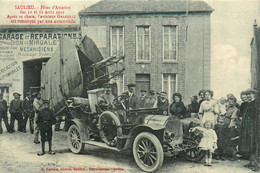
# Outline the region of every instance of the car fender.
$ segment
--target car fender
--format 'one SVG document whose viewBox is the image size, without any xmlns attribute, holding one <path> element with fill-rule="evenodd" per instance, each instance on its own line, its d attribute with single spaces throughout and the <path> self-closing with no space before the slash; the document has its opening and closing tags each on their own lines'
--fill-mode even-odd
<svg viewBox="0 0 260 173">
<path fill-rule="evenodd" d="M 87 122 L 86 120 L 79 119 L 73 118 L 75 119 L 70 119 L 68 123 L 69 123 L 68 129 L 71 125 L 73 125 L 74 124 L 78 126 L 79 128 L 80 134 L 83 142 L 84 141 L 88 141 L 89 139 L 89 131 L 88 127 Z"/>
<path fill-rule="evenodd" d="M 163 138 L 164 130 L 165 126 L 161 125 L 157 125 L 151 124 L 152 125 L 146 124 L 142 124 L 144 125 L 139 125 L 134 127 L 130 132 L 127 139 L 123 150 L 131 149 L 135 138 L 137 135 L 143 132 L 148 132 L 153 134 L 158 138 L 161 143 L 163 142 Z"/>
</svg>

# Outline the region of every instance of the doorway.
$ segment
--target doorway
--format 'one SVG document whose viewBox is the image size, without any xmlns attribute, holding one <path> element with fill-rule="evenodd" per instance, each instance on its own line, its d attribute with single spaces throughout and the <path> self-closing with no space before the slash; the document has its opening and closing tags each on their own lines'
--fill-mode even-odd
<svg viewBox="0 0 260 173">
<path fill-rule="evenodd" d="M 43 62 L 47 62 L 50 59 L 48 58 L 40 58 L 40 59 L 25 61 L 23 63 L 23 95 L 25 96 L 27 92 L 30 92 L 31 94 L 34 92 L 38 92 L 40 91 L 41 81 L 41 76 L 42 64 Z"/>
<path fill-rule="evenodd" d="M 140 90 L 142 90 L 142 89 L 147 91 L 148 93 L 150 90 L 150 74 L 136 74 L 136 94 L 139 95 L 140 95 Z"/>
</svg>

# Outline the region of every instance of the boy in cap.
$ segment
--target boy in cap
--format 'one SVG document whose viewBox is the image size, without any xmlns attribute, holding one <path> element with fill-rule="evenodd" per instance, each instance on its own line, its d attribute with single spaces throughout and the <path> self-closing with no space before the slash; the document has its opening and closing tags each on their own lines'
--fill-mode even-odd
<svg viewBox="0 0 260 173">
<path fill-rule="evenodd" d="M 0 93 L 0 133 L 1 135 L 3 131 L 2 126 L 2 118 L 4 122 L 6 127 L 7 131 L 10 132 L 10 128 L 8 123 L 7 110 L 7 102 L 3 99 L 3 95 L 4 94 Z"/>
<path fill-rule="evenodd" d="M 10 103 L 9 111 L 11 115 L 10 131 L 12 132 L 16 131 L 14 129 L 14 121 L 17 120 L 18 122 L 18 131 L 22 132 L 23 131 L 22 129 L 23 125 L 22 110 L 23 110 L 22 107 L 22 101 L 20 99 L 21 94 L 20 94 L 16 92 L 13 94 L 14 98 Z"/>
<path fill-rule="evenodd" d="M 45 143 L 46 139 L 48 140 L 49 148 L 49 154 L 55 154 L 54 150 L 53 152 L 52 149 L 52 124 L 53 126 L 56 122 L 55 115 L 54 117 L 54 113 L 49 107 L 49 103 L 51 103 L 47 100 L 43 100 L 43 106 L 44 107 L 40 108 L 36 122 L 38 124 L 40 132 L 41 138 L 42 152 L 37 154 L 39 156 L 41 156 L 45 154 Z"/>
</svg>

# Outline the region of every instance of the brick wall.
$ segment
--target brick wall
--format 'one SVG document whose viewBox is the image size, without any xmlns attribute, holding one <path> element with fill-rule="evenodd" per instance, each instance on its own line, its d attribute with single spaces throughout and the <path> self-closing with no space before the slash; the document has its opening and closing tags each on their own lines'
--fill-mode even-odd
<svg viewBox="0 0 260 173">
<path fill-rule="evenodd" d="M 177 90 L 184 95 L 184 100 L 188 100 L 192 93 L 197 93 L 200 88 L 210 88 L 210 18 L 209 14 L 204 15 L 202 14 L 198 14 L 190 15 L 188 19 L 189 28 L 188 33 L 187 51 L 185 47 L 186 43 L 186 31 L 185 29 L 187 21 L 185 15 L 171 15 L 155 15 L 151 16 L 145 15 L 111 16 L 91 16 L 85 18 L 85 23 L 89 26 L 106 26 L 106 41 L 107 45 L 106 48 L 99 48 L 104 58 L 109 57 L 110 55 L 110 26 L 124 26 L 124 39 L 125 65 L 126 69 L 124 73 L 125 79 L 124 78 L 125 85 L 130 82 L 135 82 L 135 74 L 150 74 L 151 89 L 158 91 L 162 91 L 162 73 L 176 73 L 178 77 Z M 177 62 L 166 63 L 162 61 L 163 25 L 178 25 L 178 57 Z M 136 63 L 136 25 L 149 25 L 151 30 L 151 62 L 147 63 Z M 84 20 L 82 16 L 81 21 L 81 26 L 84 26 Z"/>
</svg>

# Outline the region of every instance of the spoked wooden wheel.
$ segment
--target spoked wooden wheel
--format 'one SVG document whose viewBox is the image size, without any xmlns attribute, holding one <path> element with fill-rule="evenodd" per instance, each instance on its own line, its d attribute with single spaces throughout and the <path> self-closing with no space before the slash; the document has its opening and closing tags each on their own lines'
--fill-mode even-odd
<svg viewBox="0 0 260 173">
<path fill-rule="evenodd" d="M 162 146 L 160 142 L 156 136 L 152 134 L 147 132 L 142 132 L 144 133 L 141 133 L 135 138 L 133 146 L 133 150 L 134 158 L 138 166 L 144 171 L 149 172 L 153 172 L 160 168 L 162 165 L 164 157 L 163 152 Z"/>
<path fill-rule="evenodd" d="M 85 144 L 82 141 L 81 135 L 79 130 L 78 126 L 74 125 L 71 125 L 68 131 L 68 142 L 70 149 L 72 152 L 77 154 L 82 152 L 84 149 Z"/>
<path fill-rule="evenodd" d="M 182 145 L 185 150 L 181 152 L 181 155 L 187 160 L 193 162 L 197 162 L 203 159 L 205 154 L 204 153 L 203 151 L 199 149 L 198 144 L 200 144 L 196 141 L 192 139 L 188 138 L 184 138 L 183 140 L 183 144 Z"/>
</svg>

